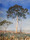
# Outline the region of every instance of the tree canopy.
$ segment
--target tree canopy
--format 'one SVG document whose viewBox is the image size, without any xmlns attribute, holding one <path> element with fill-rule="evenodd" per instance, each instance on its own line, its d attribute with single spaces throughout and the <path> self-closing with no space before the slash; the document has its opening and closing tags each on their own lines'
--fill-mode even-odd
<svg viewBox="0 0 30 40">
<path fill-rule="evenodd" d="M 7 17 L 9 18 L 10 17 L 15 18 L 16 16 L 26 18 L 26 12 L 28 15 L 28 9 L 26 7 L 25 9 L 21 6 L 17 5 L 13 5 L 15 6 L 10 7 L 7 12 Z"/>
<path fill-rule="evenodd" d="M 6 23 L 7 25 L 7 23 L 12 24 L 12 22 L 5 20 L 4 20 L 0 22 L 0 26 L 1 26 Z"/>
</svg>

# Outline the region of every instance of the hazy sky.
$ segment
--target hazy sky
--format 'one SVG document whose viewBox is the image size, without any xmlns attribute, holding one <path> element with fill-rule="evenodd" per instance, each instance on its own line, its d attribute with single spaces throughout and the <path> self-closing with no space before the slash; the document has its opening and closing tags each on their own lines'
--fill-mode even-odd
<svg viewBox="0 0 30 40">
<path fill-rule="evenodd" d="M 0 21 L 4 20 L 5 19 L 8 20 L 6 16 L 7 13 L 6 12 L 8 10 L 8 8 L 16 4 L 21 5 L 23 8 L 27 8 L 30 14 L 30 0 L 0 0 Z M 26 31 L 26 32 L 30 32 L 30 15 L 29 16 L 27 15 L 27 19 L 24 20 L 22 21 L 22 25 L 21 25 L 21 22 L 19 21 L 19 26 L 18 27 L 19 30 L 21 26 L 22 30 Z M 14 19 L 14 20 L 13 19 L 8 19 L 14 23 L 11 25 L 8 26 L 7 30 L 15 30 L 16 27 L 16 22 L 15 21 L 16 21 L 16 19 Z M 2 26 L 0 26 L 0 30 L 3 29 Z M 13 20 L 13 21 L 12 20 Z M 26 31 L 27 30 L 27 31 Z"/>
</svg>

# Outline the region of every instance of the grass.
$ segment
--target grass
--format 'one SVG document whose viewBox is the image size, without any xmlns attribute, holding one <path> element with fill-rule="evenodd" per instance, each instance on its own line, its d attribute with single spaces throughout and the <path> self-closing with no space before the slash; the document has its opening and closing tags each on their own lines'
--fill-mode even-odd
<svg viewBox="0 0 30 40">
<path fill-rule="evenodd" d="M 8 33 L 3 34 L 5 33 L 0 33 L 0 37 L 5 37 L 3 36 L 8 37 L 9 40 L 11 39 L 14 34 L 14 40 L 16 38 L 20 39 L 21 37 L 25 38 L 25 36 L 29 36 L 30 38 L 30 34 L 26 34 L 18 33 L 12 33 L 8 32 Z"/>
</svg>

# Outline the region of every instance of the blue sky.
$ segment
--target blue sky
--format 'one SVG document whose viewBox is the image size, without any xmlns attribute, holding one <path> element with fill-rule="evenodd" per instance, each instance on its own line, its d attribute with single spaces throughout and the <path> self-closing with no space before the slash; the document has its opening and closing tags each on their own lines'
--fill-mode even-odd
<svg viewBox="0 0 30 40">
<path fill-rule="evenodd" d="M 27 8 L 30 14 L 30 0 L 0 0 L 0 21 L 4 20 L 4 19 L 8 20 L 6 16 L 7 13 L 5 12 L 9 9 L 8 8 L 16 4 L 19 5 L 20 5 L 24 8 Z M 23 26 L 22 29 L 25 30 L 23 29 L 30 30 L 30 15 L 28 16 L 27 14 L 27 19 L 22 22 L 23 23 L 22 26 Z M 15 29 L 15 25 L 16 25 L 15 21 L 13 19 L 14 23 L 13 24 L 9 26 L 8 30 L 12 29 L 13 31 Z M 8 19 L 11 21 L 12 21 L 12 19 Z M 28 24 L 28 25 L 27 26 L 27 24 Z M 13 27 L 12 28 L 12 26 L 13 26 Z"/>
</svg>

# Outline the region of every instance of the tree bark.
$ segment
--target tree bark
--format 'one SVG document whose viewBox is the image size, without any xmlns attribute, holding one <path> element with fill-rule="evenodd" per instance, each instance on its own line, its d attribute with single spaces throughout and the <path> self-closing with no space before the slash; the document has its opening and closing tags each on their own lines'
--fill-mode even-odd
<svg viewBox="0 0 30 40">
<path fill-rule="evenodd" d="M 18 30 L 18 17 L 17 15 L 17 19 L 16 30 L 16 34 Z"/>
</svg>

